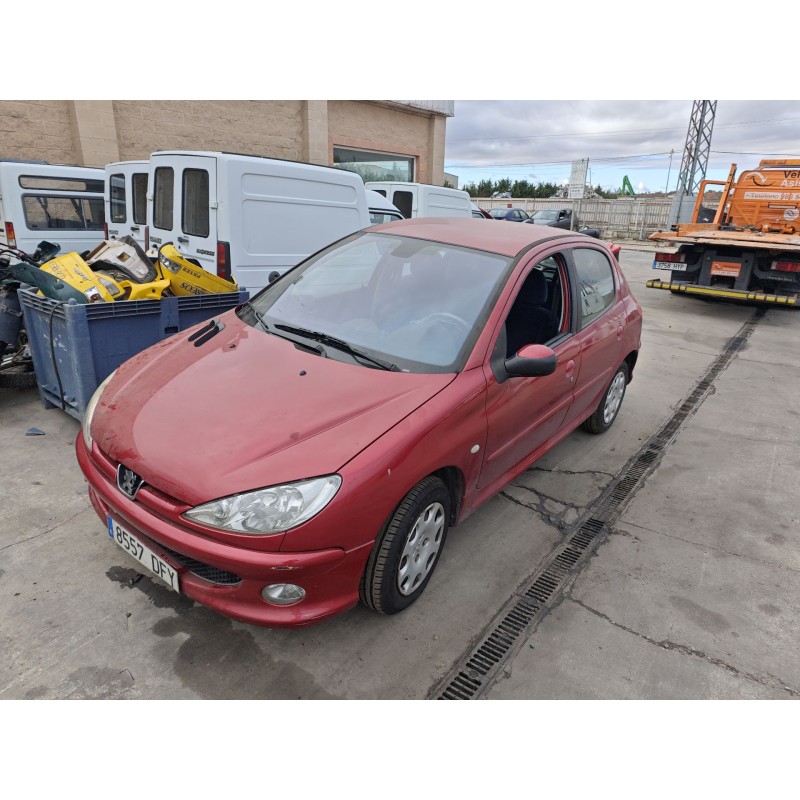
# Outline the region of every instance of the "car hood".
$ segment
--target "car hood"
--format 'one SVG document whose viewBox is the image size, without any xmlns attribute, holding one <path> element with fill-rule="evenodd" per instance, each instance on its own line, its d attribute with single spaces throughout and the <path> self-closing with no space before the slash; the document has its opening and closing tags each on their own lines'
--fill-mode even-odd
<svg viewBox="0 0 800 800">
<path fill-rule="evenodd" d="M 334 473 L 371 443 L 453 381 L 454 374 L 413 374 L 373 369 L 321 357 L 297 348 L 291 342 L 248 326 L 230 312 L 221 318 L 226 328 L 198 347 L 188 340 L 188 333 L 181 333 L 137 355 L 121 367 L 101 397 L 92 422 L 92 437 L 103 452 L 137 472 L 148 484 L 190 505 L 278 483 Z"/>
</svg>

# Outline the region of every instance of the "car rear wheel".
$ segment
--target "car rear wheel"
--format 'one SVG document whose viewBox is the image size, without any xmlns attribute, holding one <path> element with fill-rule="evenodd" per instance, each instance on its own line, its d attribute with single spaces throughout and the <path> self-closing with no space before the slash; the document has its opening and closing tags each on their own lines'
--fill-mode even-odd
<svg viewBox="0 0 800 800">
<path fill-rule="evenodd" d="M 417 600 L 426 587 L 438 562 L 447 533 L 450 514 L 450 494 L 444 482 L 435 476 L 428 476 L 415 486 L 405 497 L 378 536 L 367 563 L 360 587 L 360 599 L 364 605 L 382 614 L 391 615 L 403 610 Z"/>
<path fill-rule="evenodd" d="M 628 380 L 628 370 L 627 365 L 624 361 L 618 368 L 614 375 L 595 412 L 583 424 L 584 429 L 593 434 L 603 433 L 610 428 L 617 416 L 623 400 Z"/>
</svg>

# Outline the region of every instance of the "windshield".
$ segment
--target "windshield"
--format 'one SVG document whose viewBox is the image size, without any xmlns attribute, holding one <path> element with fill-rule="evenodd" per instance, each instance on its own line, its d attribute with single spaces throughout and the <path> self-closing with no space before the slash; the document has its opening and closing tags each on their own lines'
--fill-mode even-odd
<svg viewBox="0 0 800 800">
<path fill-rule="evenodd" d="M 299 337 L 297 329 L 342 340 L 350 346 L 408 372 L 459 372 L 486 321 L 512 261 L 507 257 L 475 250 L 394 235 L 366 233 L 353 236 L 302 263 L 270 285 L 239 312 L 245 321 L 258 328 L 260 317 L 272 334 Z M 320 342 L 327 356 L 370 366 L 374 365 L 322 339 L 309 339 L 309 345 Z"/>
<path fill-rule="evenodd" d="M 535 212 L 532 216 L 533 219 L 538 220 L 548 220 L 557 219 L 558 215 L 558 211 L 552 210 L 540 210 Z"/>
</svg>

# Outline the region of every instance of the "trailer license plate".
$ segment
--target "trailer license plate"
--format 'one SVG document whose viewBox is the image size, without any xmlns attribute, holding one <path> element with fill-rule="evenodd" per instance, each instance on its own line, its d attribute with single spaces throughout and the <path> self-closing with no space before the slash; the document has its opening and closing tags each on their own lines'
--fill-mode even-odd
<svg viewBox="0 0 800 800">
<path fill-rule="evenodd" d="M 711 268 L 711 275 L 723 276 L 726 277 L 739 277 L 741 267 L 740 263 L 735 262 L 713 261 Z"/>
<path fill-rule="evenodd" d="M 109 516 L 107 522 L 109 536 L 124 550 L 159 577 L 176 592 L 180 592 L 177 570 L 162 559 L 136 537 Z"/>
<path fill-rule="evenodd" d="M 654 260 L 653 269 L 677 271 L 686 271 L 687 267 L 687 263 L 677 262 L 667 262 Z"/>
</svg>

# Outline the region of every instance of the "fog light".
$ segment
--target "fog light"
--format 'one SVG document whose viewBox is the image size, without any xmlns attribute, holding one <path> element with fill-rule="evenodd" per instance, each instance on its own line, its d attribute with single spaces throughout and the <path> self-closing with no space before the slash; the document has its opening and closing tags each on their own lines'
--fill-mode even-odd
<svg viewBox="0 0 800 800">
<path fill-rule="evenodd" d="M 269 585 L 263 588 L 261 593 L 264 600 L 270 603 L 280 605 L 290 605 L 301 601 L 305 596 L 305 591 L 302 587 L 292 584 L 281 583 Z"/>
</svg>

